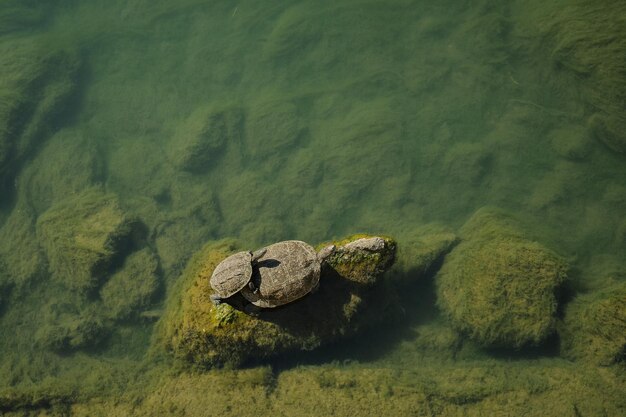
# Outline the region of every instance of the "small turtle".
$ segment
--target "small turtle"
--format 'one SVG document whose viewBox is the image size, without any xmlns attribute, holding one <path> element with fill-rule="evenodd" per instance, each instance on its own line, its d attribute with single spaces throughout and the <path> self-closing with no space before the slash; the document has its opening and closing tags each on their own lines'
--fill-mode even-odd
<svg viewBox="0 0 626 417">
<path fill-rule="evenodd" d="M 257 261 L 255 274 L 251 280 L 255 281 L 257 291 L 245 287 L 241 289 L 241 294 L 252 304 L 246 307 L 246 311 L 252 314 L 258 312 L 258 308 L 274 308 L 294 301 L 317 289 L 319 285 L 321 264 L 334 250 L 334 246 L 324 247 L 318 256 L 313 247 L 304 242 L 294 240 L 275 243 L 266 247 L 266 251 Z"/>
<path fill-rule="evenodd" d="M 213 273 L 210 280 L 210 285 L 216 293 L 209 296 L 216 305 L 221 303 L 223 299 L 229 298 L 244 288 L 248 288 L 253 293 L 258 291 L 251 280 L 253 269 L 253 265 L 259 261 L 257 260 L 265 254 L 267 248 L 263 248 L 253 253 L 249 251 L 239 252 L 228 257 L 218 264 Z"/>
</svg>

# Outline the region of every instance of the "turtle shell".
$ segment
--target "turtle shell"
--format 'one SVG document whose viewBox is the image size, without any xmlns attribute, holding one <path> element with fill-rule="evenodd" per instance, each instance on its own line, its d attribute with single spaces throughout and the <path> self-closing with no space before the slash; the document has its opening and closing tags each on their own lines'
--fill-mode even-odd
<svg viewBox="0 0 626 417">
<path fill-rule="evenodd" d="M 254 305 L 264 308 L 271 308 L 286 304 L 302 297 L 318 285 L 320 277 L 320 262 L 313 247 L 302 241 L 284 241 L 267 246 L 265 254 L 257 260 L 254 280 L 259 290 L 255 293 L 246 287 L 241 290 L 242 295 Z"/>
<path fill-rule="evenodd" d="M 223 260 L 214 270 L 210 280 L 210 285 L 220 298 L 227 298 L 233 295 L 245 287 L 250 280 L 252 275 L 252 253 L 244 251 L 232 255 Z"/>
</svg>

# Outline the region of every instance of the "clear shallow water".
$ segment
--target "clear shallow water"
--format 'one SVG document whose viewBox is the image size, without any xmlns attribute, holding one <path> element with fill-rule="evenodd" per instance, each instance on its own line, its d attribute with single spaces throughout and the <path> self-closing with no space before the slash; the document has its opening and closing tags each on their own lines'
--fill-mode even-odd
<svg viewBox="0 0 626 417">
<path fill-rule="evenodd" d="M 261 392 L 259 408 L 289 413 L 289 398 L 301 402 L 303 393 L 292 387 L 313 384 L 311 399 L 334 398 L 338 415 L 364 401 L 380 413 L 449 414 L 514 392 L 509 404 L 527 401 L 539 408 L 558 397 L 560 390 L 582 389 L 576 366 L 557 357 L 552 347 L 523 355 L 513 365 L 460 340 L 440 322 L 428 283 L 414 288 L 425 293 L 407 298 L 407 322 L 316 354 L 286 359 L 285 372 L 277 373 L 261 368 L 234 375 L 217 372 L 175 380 L 168 368 L 145 359 L 151 332 L 151 323 L 119 323 L 105 341 L 63 357 L 37 347 L 31 339 L 40 329 L 40 319 L 58 304 L 88 305 L 93 299 L 77 301 L 60 287 L 48 286 L 47 262 L 41 257 L 42 234 L 35 226 L 45 211 L 93 185 L 116 195 L 122 210 L 140 219 L 160 264 L 160 290 L 149 310 L 157 310 L 190 255 L 207 241 L 233 236 L 251 247 L 291 238 L 317 242 L 355 232 L 385 233 L 407 243 L 422 225 L 435 221 L 456 230 L 479 207 L 494 206 L 511 211 L 532 226 L 532 233 L 572 263 L 571 287 L 592 292 L 624 277 L 626 186 L 623 156 L 596 138 L 589 128 L 589 120 L 606 83 L 585 81 L 580 70 L 554 51 L 565 36 L 558 24 L 561 5 L 445 2 L 434 6 L 425 2 L 206 2 L 202 1 L 58 2 L 46 7 L 6 1 L 0 4 L 0 41 L 8 59 L 2 62 L 2 111 L 19 101 L 17 122 L 7 116 L 15 142 L 3 170 L 1 252 L 5 267 L 2 327 L 4 359 L 1 364 L 4 398 L 25 398 L 36 406 L 104 399 L 123 396 L 150 398 L 144 411 L 165 409 L 154 400 L 178 382 L 181 386 L 209 381 L 220 386 L 241 377 L 241 395 Z M 242 415 L 235 396 L 224 391 L 205 401 L 190 387 L 187 395 L 173 389 L 171 401 L 179 406 L 189 399 L 200 410 L 204 401 Z M 223 139 L 199 149 L 190 139 L 199 132 L 196 120 L 214 114 Z M 600 381 L 585 393 L 612 404 L 620 383 L 612 379 L 607 388 Z M 444 367 L 452 377 L 445 379 L 433 369 Z M 566 400 L 553 411 L 572 410 Z M 408 403 L 422 404 L 412 411 Z"/>
</svg>

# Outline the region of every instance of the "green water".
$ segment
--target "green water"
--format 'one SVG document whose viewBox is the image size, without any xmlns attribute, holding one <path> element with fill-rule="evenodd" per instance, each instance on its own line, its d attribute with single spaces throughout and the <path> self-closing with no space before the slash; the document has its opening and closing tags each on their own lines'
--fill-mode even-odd
<svg viewBox="0 0 626 417">
<path fill-rule="evenodd" d="M 290 238 L 316 243 L 357 232 L 395 236 L 402 250 L 426 224 L 436 223 L 455 231 L 479 208 L 490 205 L 515 215 L 533 237 L 566 259 L 570 266 L 565 300 L 597 293 L 626 280 L 626 138 L 623 133 L 626 74 L 626 8 L 618 2 L 540 1 L 281 1 L 167 0 L 23 2 L 0 0 L 0 413 L 20 415 L 506 415 L 623 415 L 626 411 L 623 364 L 601 366 L 560 356 L 558 337 L 528 351 L 484 350 L 451 330 L 435 306 L 433 278 L 410 285 L 401 300 L 406 318 L 318 351 L 291 355 L 242 370 L 193 371 L 148 352 L 154 323 L 187 260 L 206 242 L 232 236 L 250 248 Z M 79 296 L 66 281 L 55 278 L 54 250 L 65 250 L 51 233 L 71 226 L 46 226 L 63 205 L 76 206 L 87 189 L 111 196 L 118 211 L 140 223 L 138 240 L 153 253 L 155 281 L 136 304 L 144 314 L 103 325 L 97 315 L 89 325 L 104 326 L 96 339 L 69 341 L 78 347 L 60 354 L 39 343 L 68 311 L 91 311 L 107 294 Z M 194 142 L 208 117 L 221 139 L 208 144 Z M 393 274 L 406 275 L 412 260 L 402 258 Z"/>
</svg>

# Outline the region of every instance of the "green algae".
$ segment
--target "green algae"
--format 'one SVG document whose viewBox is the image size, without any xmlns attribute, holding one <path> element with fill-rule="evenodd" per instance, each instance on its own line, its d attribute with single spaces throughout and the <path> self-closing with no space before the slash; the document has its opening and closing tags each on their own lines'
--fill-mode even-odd
<svg viewBox="0 0 626 417">
<path fill-rule="evenodd" d="M 522 237 L 522 232 L 516 229 L 511 218 L 498 219 L 498 214 L 484 209 L 473 216 L 462 229 L 462 241 L 446 259 L 437 277 L 438 303 L 455 328 L 484 346 L 500 346 L 517 348 L 542 342 L 555 331 L 557 307 L 556 292 L 565 280 L 568 266 L 561 258 L 540 244 Z"/>
<path fill-rule="evenodd" d="M 0 92 L 0 253 L 7 270 L 0 282 L 0 330 L 4 336 L 0 342 L 0 411 L 8 415 L 204 415 L 208 411 L 223 415 L 624 415 L 623 380 L 615 363 L 620 344 L 613 306 L 617 305 L 626 238 L 623 200 L 622 115 L 622 6 L 614 2 L 583 2 L 441 3 L 352 1 L 314 4 L 180 1 L 50 2 L 46 5 L 5 0 L 0 6 Z M 255 247 L 291 237 L 319 243 L 358 230 L 396 235 L 399 255 L 387 280 L 398 286 L 389 295 L 393 300 L 381 326 L 354 343 L 339 341 L 322 356 L 296 354 L 291 363 L 315 363 L 307 366 L 285 365 L 281 354 L 268 366 L 236 371 L 179 372 L 166 355 L 146 356 L 153 322 L 162 312 L 170 319 L 171 304 L 178 304 L 183 266 L 206 241 L 237 235 L 240 247 Z M 526 228 L 486 220 L 475 227 L 493 231 L 487 237 L 516 253 L 519 241 L 537 240 L 565 255 L 574 268 L 569 279 L 574 291 L 587 291 L 563 306 L 565 330 L 557 326 L 567 361 L 523 349 L 518 354 L 540 358 L 501 357 L 479 349 L 449 325 L 436 308 L 431 279 L 456 243 L 456 228 L 485 203 L 501 207 L 529 221 Z M 63 281 L 52 280 L 47 258 L 49 247 L 35 230 L 42 217 L 94 186 L 116 195 L 120 211 L 140 218 L 147 230 L 146 242 L 134 243 L 97 281 L 89 297 L 68 292 Z M 191 114 L 234 108 L 236 128 L 214 152 L 183 144 Z M 354 297 L 343 313 L 362 315 L 379 307 Z M 239 314 L 224 306 L 216 316 L 216 325 L 228 330 Z M 421 225 L 435 221 L 443 225 L 432 233 L 421 233 Z M 136 369 L 143 360 L 149 376 Z M 465 239 L 470 232 L 464 228 L 457 234 Z"/>
<path fill-rule="evenodd" d="M 63 283 L 68 289 L 83 292 L 89 292 L 100 285 L 102 274 L 107 273 L 121 253 L 129 245 L 133 228 L 133 220 L 122 211 L 114 195 L 106 194 L 95 189 L 87 191 L 49 209 L 39 217 L 37 225 L 38 236 L 46 252 L 53 279 Z"/>
<path fill-rule="evenodd" d="M 626 286 L 623 282 L 605 288 L 599 292 L 579 296 L 568 305 L 560 332 L 563 343 L 562 350 L 565 357 L 593 364 L 607 366 L 617 363 L 623 364 L 626 356 Z"/>
</svg>

